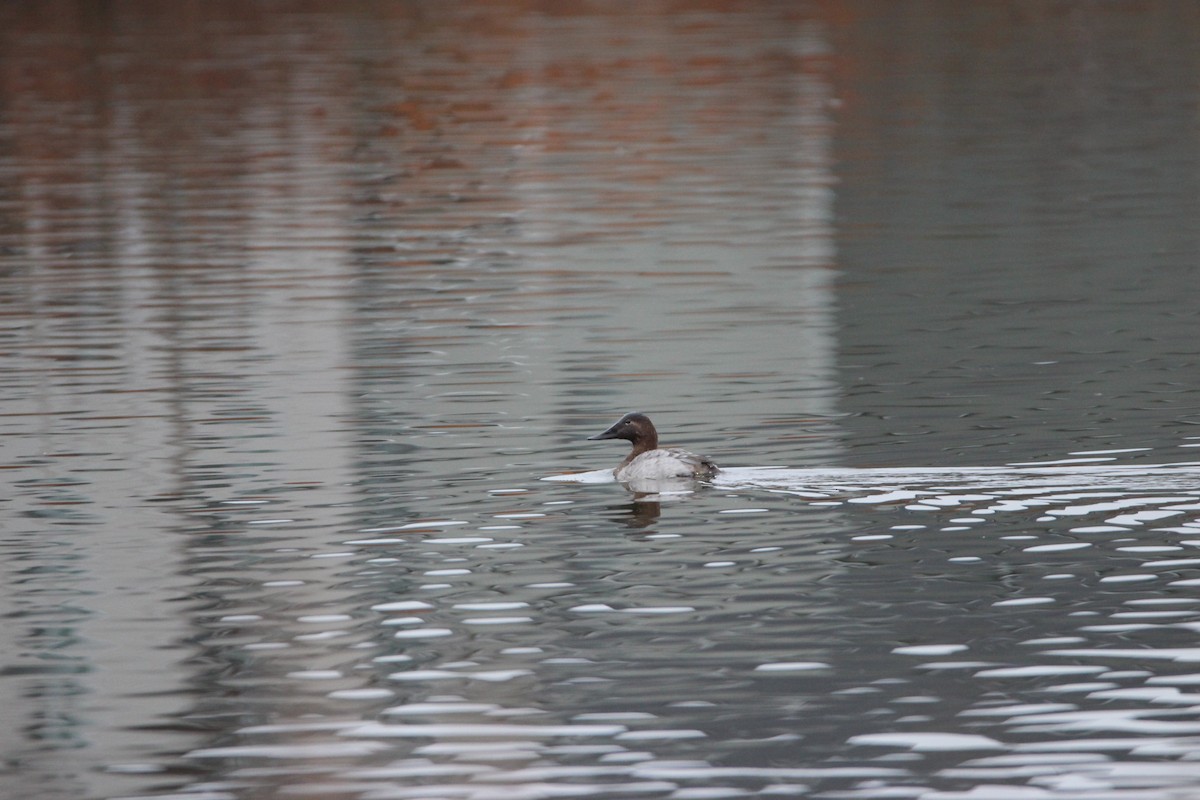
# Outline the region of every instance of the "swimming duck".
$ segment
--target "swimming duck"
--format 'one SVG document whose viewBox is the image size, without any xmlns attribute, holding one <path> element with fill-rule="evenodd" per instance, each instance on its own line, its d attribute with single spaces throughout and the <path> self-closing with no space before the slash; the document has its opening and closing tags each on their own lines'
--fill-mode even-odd
<svg viewBox="0 0 1200 800">
<path fill-rule="evenodd" d="M 589 437 L 589 440 L 624 439 L 632 443 L 632 449 L 623 462 L 613 470 L 616 480 L 624 482 L 638 480 L 660 480 L 672 478 L 709 479 L 719 471 L 717 465 L 707 458 L 690 452 L 673 448 L 659 448 L 657 431 L 649 418 L 642 413 L 633 412 L 627 414 L 602 433 Z"/>
</svg>

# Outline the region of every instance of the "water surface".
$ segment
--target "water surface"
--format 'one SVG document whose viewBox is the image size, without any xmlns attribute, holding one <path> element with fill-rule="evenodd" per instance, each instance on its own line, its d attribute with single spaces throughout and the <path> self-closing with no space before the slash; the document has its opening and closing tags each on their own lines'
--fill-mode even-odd
<svg viewBox="0 0 1200 800">
<path fill-rule="evenodd" d="M 0 249 L 3 512 L 0 773 L 7 795 L 25 798 L 408 798 L 1029 797 L 1178 798 L 1199 792 L 1200 466 L 1196 366 L 1196 11 L 1180 4 L 842 4 L 585 5 L 12 3 L 0 8 Z M 634 408 L 651 413 L 669 442 L 703 451 L 728 469 L 711 484 L 653 495 L 579 478 L 617 464 L 622 446 L 584 440 Z"/>
</svg>

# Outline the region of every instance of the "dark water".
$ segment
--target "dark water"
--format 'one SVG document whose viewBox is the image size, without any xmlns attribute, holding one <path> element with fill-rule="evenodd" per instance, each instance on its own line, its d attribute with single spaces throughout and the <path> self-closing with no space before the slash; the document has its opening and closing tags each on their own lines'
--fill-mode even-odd
<svg viewBox="0 0 1200 800">
<path fill-rule="evenodd" d="M 1200 10 L 1185 3 L 683 3 L 13 3 L 0 5 L 0 465 L 3 471 L 0 601 L 0 789 L 11 798 L 428 798 L 518 800 L 567 797 L 1096 798 L 1164 800 L 1200 796 L 1200 396 L 1197 392 Z M 584 439 L 633 408 L 651 412 L 668 440 L 706 452 L 730 470 L 693 494 L 635 497 L 617 484 L 542 478 L 615 466 L 623 448 Z"/>
</svg>

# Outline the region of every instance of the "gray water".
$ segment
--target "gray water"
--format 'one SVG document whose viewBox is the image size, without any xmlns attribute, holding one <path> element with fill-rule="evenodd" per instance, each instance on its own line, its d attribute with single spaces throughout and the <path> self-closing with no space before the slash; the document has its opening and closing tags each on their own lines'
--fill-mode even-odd
<svg viewBox="0 0 1200 800">
<path fill-rule="evenodd" d="M 410 798 L 484 800 L 767 797 L 1176 800 L 1200 796 L 1200 396 L 1197 392 L 1200 10 L 1182 2 L 944 3 L 7 3 L 0 6 L 0 460 L 3 473 L 0 603 L 0 788 L 5 798 Z M 624 447 L 585 439 L 633 408 L 651 413 L 667 441 L 706 453 L 727 469 L 711 484 L 636 493 L 605 479 Z"/>
</svg>

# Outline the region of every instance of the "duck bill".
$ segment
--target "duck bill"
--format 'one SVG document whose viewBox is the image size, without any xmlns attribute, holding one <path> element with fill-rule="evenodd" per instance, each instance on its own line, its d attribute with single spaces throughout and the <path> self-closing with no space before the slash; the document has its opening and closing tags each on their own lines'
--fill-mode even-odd
<svg viewBox="0 0 1200 800">
<path fill-rule="evenodd" d="M 602 440 L 618 438 L 616 433 L 619 423 L 617 423 L 601 433 L 588 437 L 587 440 Z"/>
</svg>

